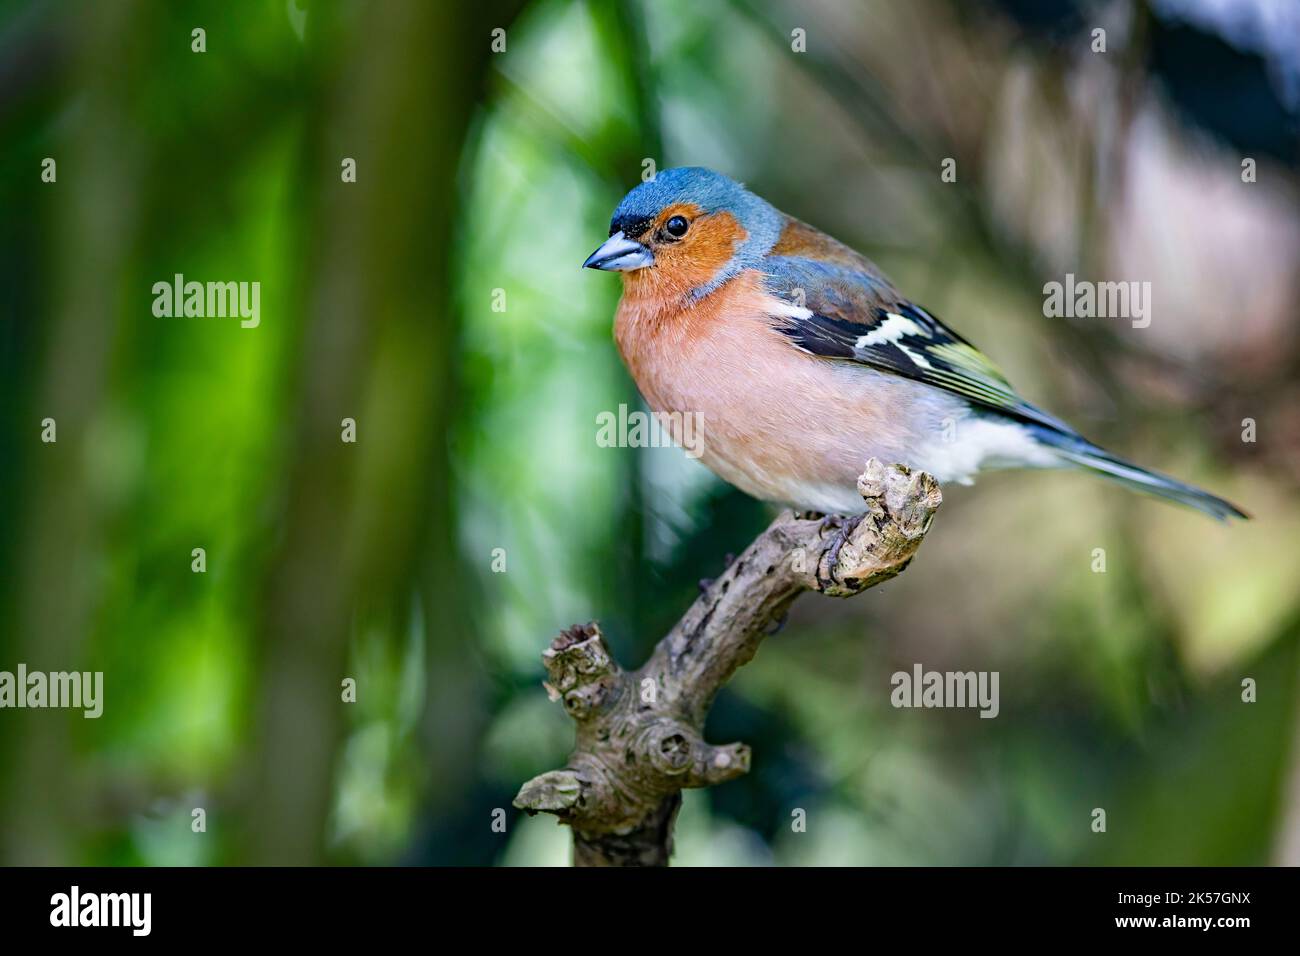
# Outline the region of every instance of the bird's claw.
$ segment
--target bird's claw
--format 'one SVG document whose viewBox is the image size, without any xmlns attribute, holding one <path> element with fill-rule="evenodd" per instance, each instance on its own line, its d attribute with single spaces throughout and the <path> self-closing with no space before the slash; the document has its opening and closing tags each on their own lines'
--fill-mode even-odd
<svg viewBox="0 0 1300 956">
<path fill-rule="evenodd" d="M 828 532 L 832 530 L 842 530 L 852 517 L 843 514 L 833 513 L 820 515 L 819 528 L 819 536 L 825 537 Z M 856 527 L 856 522 L 851 526 Z"/>
<path fill-rule="evenodd" d="M 827 515 L 823 520 L 821 530 L 822 535 L 831 527 L 835 527 L 839 530 L 829 551 L 826 565 L 828 574 L 833 575 L 838 562 L 840 553 L 844 545 L 862 521 L 865 515 Z M 821 580 L 823 587 L 827 586 L 832 582 L 828 580 Z M 821 577 L 819 568 L 818 578 Z"/>
</svg>

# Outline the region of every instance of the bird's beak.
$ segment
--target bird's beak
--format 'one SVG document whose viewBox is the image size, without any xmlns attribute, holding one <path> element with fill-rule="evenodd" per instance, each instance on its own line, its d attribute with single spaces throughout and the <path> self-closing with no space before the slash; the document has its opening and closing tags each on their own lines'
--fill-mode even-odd
<svg viewBox="0 0 1300 956">
<path fill-rule="evenodd" d="M 613 235 L 587 258 L 583 267 L 611 271 L 632 271 L 652 265 L 654 261 L 653 254 L 645 245 L 625 237 L 623 232 L 619 231 Z"/>
</svg>

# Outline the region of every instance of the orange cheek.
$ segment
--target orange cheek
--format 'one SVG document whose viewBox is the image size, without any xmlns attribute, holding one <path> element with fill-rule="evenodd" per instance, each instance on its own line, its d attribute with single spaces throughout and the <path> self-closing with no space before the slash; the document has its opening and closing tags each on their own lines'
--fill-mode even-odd
<svg viewBox="0 0 1300 956">
<path fill-rule="evenodd" d="M 677 242 L 656 242 L 653 247 L 655 258 L 655 267 L 626 275 L 629 287 L 639 286 L 648 294 L 653 290 L 662 294 L 671 290 L 683 293 L 707 284 L 732 257 L 736 249 L 748 235 L 731 213 L 721 212 L 695 219 L 686 237 Z"/>
</svg>

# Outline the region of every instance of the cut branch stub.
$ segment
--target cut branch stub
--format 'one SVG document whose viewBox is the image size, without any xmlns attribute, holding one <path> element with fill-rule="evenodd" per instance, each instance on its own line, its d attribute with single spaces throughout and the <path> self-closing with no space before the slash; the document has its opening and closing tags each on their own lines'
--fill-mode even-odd
<svg viewBox="0 0 1300 956">
<path fill-rule="evenodd" d="M 574 828 L 577 863 L 593 865 L 650 865 L 666 863 L 671 847 L 671 831 L 681 789 L 714 785 L 748 772 L 751 752 L 745 744 L 709 745 L 701 733 L 714 695 L 738 667 L 747 662 L 800 593 L 809 590 L 835 596 L 853 595 L 900 573 L 912 559 L 942 499 L 934 479 L 901 465 L 885 466 L 872 459 L 857 484 L 866 506 L 863 514 L 845 518 L 811 519 L 784 512 L 706 589 L 638 672 L 625 672 L 616 664 L 596 623 L 576 626 L 560 634 L 543 654 L 548 690 L 577 724 L 576 745 L 566 768 L 540 775 L 524 785 L 513 804 L 529 813 L 550 812 Z"/>
<path fill-rule="evenodd" d="M 749 751 L 745 746 L 713 747 L 703 741 L 697 729 L 664 707 L 657 687 L 642 684 L 641 673 L 627 674 L 614 662 L 597 623 L 576 626 L 561 633 L 542 656 L 549 678 L 545 685 L 578 726 L 576 746 L 568 768 L 541 775 L 525 784 L 514 804 L 532 812 L 552 812 L 586 832 L 629 831 L 666 797 L 683 788 L 705 786 L 738 776 L 749 769 Z"/>
</svg>

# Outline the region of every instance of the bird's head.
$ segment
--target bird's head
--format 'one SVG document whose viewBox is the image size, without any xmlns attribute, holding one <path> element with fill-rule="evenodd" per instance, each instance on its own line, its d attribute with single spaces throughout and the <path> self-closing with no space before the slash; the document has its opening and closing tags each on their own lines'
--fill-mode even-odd
<svg viewBox="0 0 1300 956">
<path fill-rule="evenodd" d="M 619 204 L 610 222 L 609 239 L 586 259 L 584 267 L 625 273 L 625 286 L 643 285 L 662 293 L 679 293 L 701 298 L 744 270 L 755 265 L 775 245 L 782 227 L 782 216 L 775 208 L 724 175 L 702 167 L 680 167 L 661 171 L 651 180 L 632 189 Z"/>
</svg>

